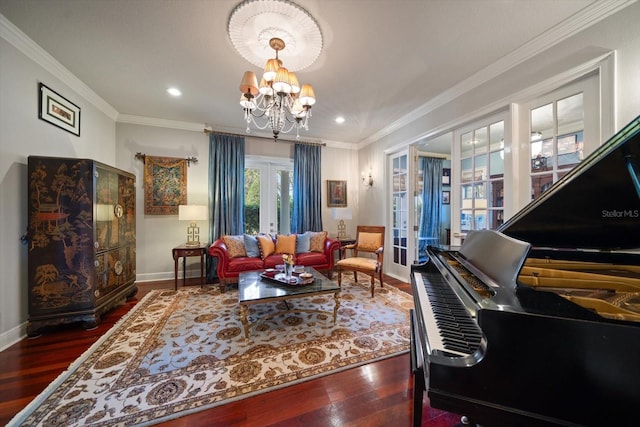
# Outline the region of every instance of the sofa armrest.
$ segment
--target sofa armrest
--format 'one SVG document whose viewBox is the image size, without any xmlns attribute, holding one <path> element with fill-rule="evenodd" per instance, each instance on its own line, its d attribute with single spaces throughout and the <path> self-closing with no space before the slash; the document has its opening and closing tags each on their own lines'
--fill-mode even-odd
<svg viewBox="0 0 640 427">
<path fill-rule="evenodd" d="M 228 269 L 230 259 L 228 255 L 228 250 L 226 245 L 222 239 L 219 239 L 209 246 L 208 250 L 208 254 L 213 257 L 218 257 L 217 271 L 218 277 L 222 279 L 226 277 L 225 273 Z"/>
<path fill-rule="evenodd" d="M 339 240 L 327 237 L 325 241 L 325 248 L 324 252 L 328 262 L 330 268 L 333 268 L 334 262 L 334 257 L 335 251 L 340 250 L 341 245 Z"/>
</svg>

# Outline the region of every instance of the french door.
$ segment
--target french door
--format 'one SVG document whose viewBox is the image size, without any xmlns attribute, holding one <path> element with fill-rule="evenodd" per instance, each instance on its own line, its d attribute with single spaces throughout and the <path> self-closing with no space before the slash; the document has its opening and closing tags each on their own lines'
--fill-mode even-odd
<svg viewBox="0 0 640 427">
<path fill-rule="evenodd" d="M 293 162 L 289 159 L 249 157 L 246 162 L 245 169 L 245 233 L 250 234 L 264 233 L 277 234 L 289 234 L 291 227 L 291 217 L 293 197 Z"/>
<path fill-rule="evenodd" d="M 414 221 L 413 216 L 413 182 L 412 177 L 416 166 L 410 151 L 401 152 L 388 156 L 388 167 L 389 173 L 388 192 L 391 198 L 389 205 L 390 209 L 388 218 L 390 219 L 387 228 L 387 235 L 390 236 L 385 247 L 385 272 L 390 275 L 407 280 L 410 275 L 410 267 L 414 259 L 414 251 L 415 240 L 412 225 Z"/>
</svg>

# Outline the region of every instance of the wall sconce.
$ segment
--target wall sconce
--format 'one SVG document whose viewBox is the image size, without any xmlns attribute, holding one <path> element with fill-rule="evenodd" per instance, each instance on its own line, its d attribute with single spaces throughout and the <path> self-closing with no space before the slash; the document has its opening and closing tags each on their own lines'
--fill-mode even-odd
<svg viewBox="0 0 640 427">
<path fill-rule="evenodd" d="M 372 187 L 373 185 L 373 178 L 370 170 L 368 176 L 364 176 L 366 175 L 363 173 L 362 182 L 364 186 L 368 187 Z"/>
<path fill-rule="evenodd" d="M 207 220 L 207 206 L 201 205 L 179 205 L 179 221 L 190 221 L 190 224 L 188 228 L 186 246 L 200 246 L 199 235 L 199 228 L 195 222 L 198 221 Z"/>
<path fill-rule="evenodd" d="M 345 219 L 348 220 L 352 219 L 352 212 L 351 208 L 332 208 L 331 214 L 333 220 L 339 220 L 338 227 L 338 239 L 346 239 L 346 226 L 344 222 Z"/>
</svg>

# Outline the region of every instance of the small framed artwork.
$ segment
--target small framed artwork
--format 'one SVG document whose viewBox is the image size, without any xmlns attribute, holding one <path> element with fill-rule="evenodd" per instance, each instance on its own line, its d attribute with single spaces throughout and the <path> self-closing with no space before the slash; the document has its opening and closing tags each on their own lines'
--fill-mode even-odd
<svg viewBox="0 0 640 427">
<path fill-rule="evenodd" d="M 442 194 L 442 203 L 445 204 L 450 204 L 450 191 L 443 191 Z"/>
<path fill-rule="evenodd" d="M 49 88 L 42 83 L 39 83 L 39 118 L 52 124 L 77 136 L 80 136 L 80 108 L 76 105 L 59 94 Z"/>
<path fill-rule="evenodd" d="M 451 169 L 449 168 L 443 168 L 442 183 L 444 185 L 450 185 L 451 181 L 450 177 L 451 173 Z"/>
<path fill-rule="evenodd" d="M 347 182 L 344 180 L 327 180 L 327 207 L 347 207 Z"/>
</svg>

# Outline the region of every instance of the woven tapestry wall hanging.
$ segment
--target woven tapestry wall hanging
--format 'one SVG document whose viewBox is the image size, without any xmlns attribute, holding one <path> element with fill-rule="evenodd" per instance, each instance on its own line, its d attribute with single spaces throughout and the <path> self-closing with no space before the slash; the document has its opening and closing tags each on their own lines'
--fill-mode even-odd
<svg viewBox="0 0 640 427">
<path fill-rule="evenodd" d="M 155 157 L 146 155 L 144 159 L 145 166 L 144 173 L 145 214 L 166 215 L 178 215 L 178 205 L 187 205 L 187 160 L 178 158 Z"/>
</svg>

